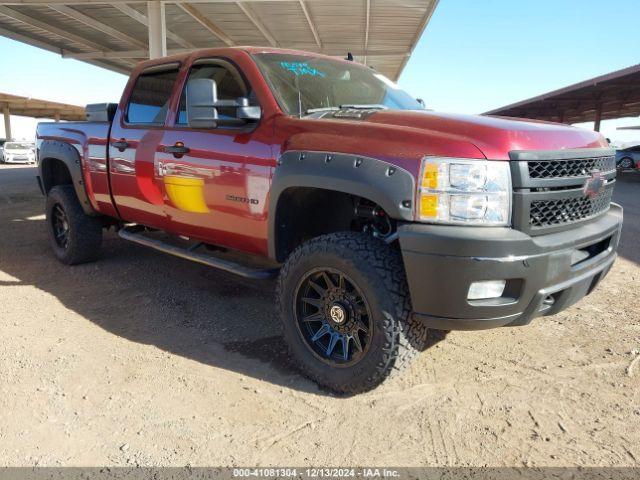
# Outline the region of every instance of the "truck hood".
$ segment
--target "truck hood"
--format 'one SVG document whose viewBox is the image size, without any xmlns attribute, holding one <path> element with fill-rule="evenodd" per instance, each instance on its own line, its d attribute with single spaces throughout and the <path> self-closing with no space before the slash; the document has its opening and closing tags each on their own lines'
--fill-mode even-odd
<svg viewBox="0 0 640 480">
<path fill-rule="evenodd" d="M 33 150 L 29 149 L 5 149 L 7 148 L 3 149 L 4 153 L 8 154 L 21 155 L 29 155 L 34 153 Z"/>
<path fill-rule="evenodd" d="M 362 119 L 366 122 L 422 130 L 433 136 L 440 135 L 472 143 L 489 159 L 508 159 L 510 150 L 551 150 L 608 147 L 608 144 L 602 135 L 593 131 L 577 128 L 567 125 L 540 121 L 491 116 L 439 113 L 427 111 L 379 111 Z"/>
</svg>

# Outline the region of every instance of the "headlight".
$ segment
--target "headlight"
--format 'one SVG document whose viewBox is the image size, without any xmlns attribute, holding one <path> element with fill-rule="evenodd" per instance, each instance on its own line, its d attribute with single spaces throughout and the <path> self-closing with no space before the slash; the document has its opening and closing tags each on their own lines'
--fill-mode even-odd
<svg viewBox="0 0 640 480">
<path fill-rule="evenodd" d="M 425 157 L 422 163 L 417 205 L 417 221 L 451 224 L 466 224 L 500 226 L 509 225 L 511 213 L 511 179 L 509 162 L 444 158 Z"/>
</svg>

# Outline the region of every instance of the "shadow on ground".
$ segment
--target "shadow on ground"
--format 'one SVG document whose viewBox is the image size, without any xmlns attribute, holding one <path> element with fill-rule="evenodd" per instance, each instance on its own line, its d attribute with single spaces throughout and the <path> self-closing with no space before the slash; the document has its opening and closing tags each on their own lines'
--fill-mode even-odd
<svg viewBox="0 0 640 480">
<path fill-rule="evenodd" d="M 122 241 L 111 231 L 105 237 L 103 260 L 95 263 L 73 267 L 64 267 L 53 259 L 48 247 L 43 216 L 43 199 L 36 186 L 33 167 L 0 167 L 0 271 L 10 278 L 0 278 L 3 295 L 12 295 L 6 290 L 18 285 L 32 285 L 54 296 L 66 307 L 117 336 L 139 343 L 153 345 L 163 350 L 220 368 L 226 369 L 301 391 L 326 394 L 299 374 L 295 364 L 290 358 L 280 333 L 274 305 L 274 282 L 254 282 L 162 254 Z M 630 173 L 620 175 L 614 199 L 625 207 L 625 223 L 619 255 L 640 264 L 640 250 L 636 241 L 640 236 L 640 174 Z M 434 334 L 432 342 L 437 343 L 443 336 Z"/>
<path fill-rule="evenodd" d="M 32 285 L 52 295 L 66 307 L 111 333 L 134 342 L 153 345 L 163 350 L 207 364 L 298 390 L 325 395 L 317 386 L 300 375 L 282 339 L 274 306 L 275 282 L 251 281 L 166 255 L 123 241 L 112 230 L 105 235 L 103 259 L 95 263 L 71 267 L 60 265 L 49 251 L 43 213 L 43 198 L 34 183 L 34 168 L 0 168 L 0 275 L 5 274 L 10 278 L 0 279 L 3 295 L 11 295 L 9 289 L 18 285 Z M 434 332 L 432 343 L 436 343 L 444 337 L 439 332 Z"/>
<path fill-rule="evenodd" d="M 614 195 L 614 201 L 620 204 L 624 207 L 624 221 L 622 234 L 619 249 L 619 255 L 640 265 L 640 171 L 633 172 L 625 172 L 618 175 Z"/>
</svg>

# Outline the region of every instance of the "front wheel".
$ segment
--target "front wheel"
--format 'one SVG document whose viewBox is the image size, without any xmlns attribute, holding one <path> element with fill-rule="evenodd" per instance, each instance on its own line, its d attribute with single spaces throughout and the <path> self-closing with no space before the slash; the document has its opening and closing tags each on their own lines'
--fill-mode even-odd
<svg viewBox="0 0 640 480">
<path fill-rule="evenodd" d="M 284 335 L 293 356 L 307 375 L 321 385 L 339 393 L 355 394 L 374 388 L 392 373 L 401 369 L 420 351 L 426 348 L 428 340 L 428 328 L 411 316 L 411 305 L 401 255 L 398 251 L 380 240 L 361 233 L 345 232 L 321 236 L 302 245 L 291 254 L 282 269 L 278 285 L 278 300 Z"/>
<path fill-rule="evenodd" d="M 86 215 L 81 206 L 72 185 L 59 185 L 53 187 L 48 193 L 46 205 L 46 219 L 50 243 L 54 253 L 58 260 L 67 265 L 73 265 L 88 262 L 95 260 L 100 256 L 102 240 L 102 225 L 99 219 Z"/>
</svg>

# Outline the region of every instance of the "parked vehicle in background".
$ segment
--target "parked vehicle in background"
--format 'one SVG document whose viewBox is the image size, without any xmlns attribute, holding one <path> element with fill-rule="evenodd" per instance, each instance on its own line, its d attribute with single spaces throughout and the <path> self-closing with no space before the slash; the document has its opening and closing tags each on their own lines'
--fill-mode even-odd
<svg viewBox="0 0 640 480">
<path fill-rule="evenodd" d="M 5 163 L 17 163 L 32 164 L 36 162 L 35 144 L 31 142 L 26 142 L 22 141 L 18 142 L 14 141 L 9 141 L 4 144 L 3 158 Z"/>
<path fill-rule="evenodd" d="M 0 138 L 0 163 L 4 163 L 4 144 L 5 144 L 7 140 L 3 138 Z"/>
<path fill-rule="evenodd" d="M 636 169 L 640 168 L 640 143 L 626 146 L 616 150 L 616 165 L 619 170 L 627 170 Z"/>
<path fill-rule="evenodd" d="M 113 227 L 127 240 L 252 279 L 278 278 L 277 301 L 285 341 L 302 370 L 321 385 L 339 392 L 355 393 L 371 389 L 431 344 L 428 330 L 474 330 L 527 324 L 535 317 L 556 314 L 592 292 L 614 263 L 622 222 L 622 207 L 611 202 L 616 173 L 614 152 L 601 134 L 563 125 L 484 116 L 442 114 L 429 111 L 391 81 L 370 68 L 352 62 L 311 53 L 249 47 L 212 49 L 143 62 L 134 69 L 119 105 L 87 106 L 88 122 L 38 124 L 39 185 L 46 196 L 46 223 L 53 252 L 66 265 L 98 259 L 104 227 Z M 178 271 L 167 282 L 180 281 Z"/>
</svg>

